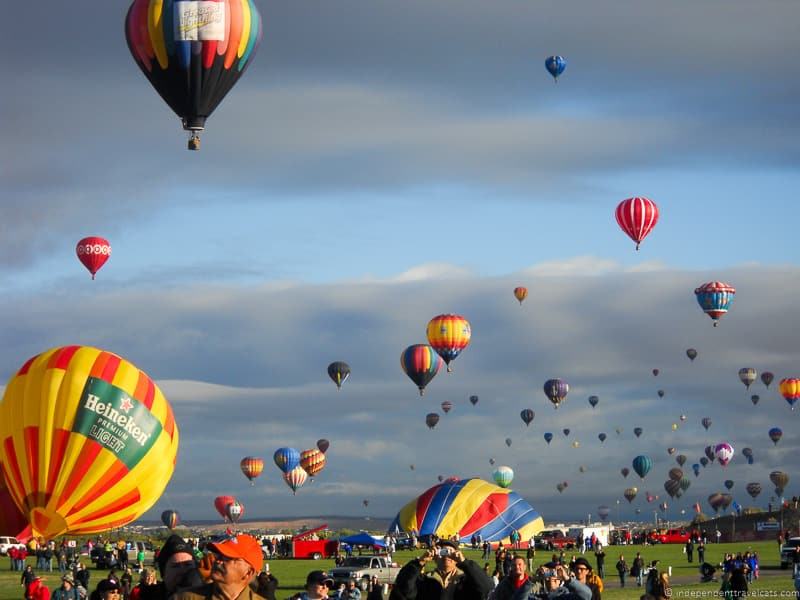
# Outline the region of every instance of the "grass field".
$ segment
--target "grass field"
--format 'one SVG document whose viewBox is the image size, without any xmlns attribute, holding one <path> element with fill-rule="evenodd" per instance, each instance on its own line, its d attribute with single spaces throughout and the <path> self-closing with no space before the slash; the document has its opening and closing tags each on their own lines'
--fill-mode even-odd
<svg viewBox="0 0 800 600">
<path fill-rule="evenodd" d="M 656 559 L 660 561 L 659 567 L 663 572 L 672 565 L 673 598 L 714 598 L 720 583 L 699 584 L 698 563 L 688 564 L 679 544 L 663 546 L 610 546 L 606 548 L 606 588 L 603 594 L 603 599 L 637 599 L 643 591 L 629 578 L 626 588 L 620 590 L 614 566 L 620 554 L 624 554 L 629 565 L 638 550 L 646 562 Z M 761 561 L 761 579 L 751 586 L 751 597 L 794 597 L 794 589 L 790 571 L 780 571 L 777 546 L 774 542 L 754 542 L 756 543 L 710 544 L 706 552 L 706 560 L 713 564 L 719 563 L 726 552 L 758 551 Z M 302 588 L 307 572 L 316 569 L 327 569 L 333 566 L 333 560 L 310 561 L 290 560 L 271 560 L 270 569 L 281 582 L 277 596 L 278 600 L 284 600 Z M 19 584 L 20 574 L 9 570 L 10 562 L 7 558 L 0 558 L 0 600 L 19 600 L 23 597 L 22 588 Z M 58 572 L 40 573 L 52 591 L 60 584 Z M 402 564 L 421 553 L 406 551 L 395 554 L 395 560 Z M 546 562 L 551 558 L 551 553 L 537 550 L 536 565 Z M 107 571 L 92 571 L 91 585 L 93 586 L 106 575 Z M 480 552 L 467 550 L 467 556 L 482 564 Z M 587 553 L 587 557 L 594 566 L 595 562 L 593 553 Z"/>
</svg>

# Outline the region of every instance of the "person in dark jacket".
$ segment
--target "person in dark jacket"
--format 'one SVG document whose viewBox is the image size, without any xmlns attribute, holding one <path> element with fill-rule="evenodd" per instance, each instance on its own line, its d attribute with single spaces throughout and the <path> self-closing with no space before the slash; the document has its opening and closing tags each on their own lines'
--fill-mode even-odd
<svg viewBox="0 0 800 600">
<path fill-rule="evenodd" d="M 264 570 L 260 573 L 256 579 L 256 593 L 267 600 L 276 600 L 275 594 L 279 584 L 278 579 L 270 572 L 268 563 L 265 563 Z"/>
<path fill-rule="evenodd" d="M 526 560 L 521 557 L 516 557 L 513 562 L 510 573 L 499 582 L 493 593 L 492 600 L 526 600 L 531 594 L 533 587 L 533 580 L 527 572 Z"/>
<path fill-rule="evenodd" d="M 388 600 L 485 600 L 492 588 L 492 582 L 478 564 L 471 560 L 467 560 L 459 550 L 457 542 L 446 540 L 434 546 L 419 558 L 411 561 L 404 566 L 398 574 Z M 435 558 L 436 570 L 425 573 L 424 568 L 427 563 Z"/>
</svg>

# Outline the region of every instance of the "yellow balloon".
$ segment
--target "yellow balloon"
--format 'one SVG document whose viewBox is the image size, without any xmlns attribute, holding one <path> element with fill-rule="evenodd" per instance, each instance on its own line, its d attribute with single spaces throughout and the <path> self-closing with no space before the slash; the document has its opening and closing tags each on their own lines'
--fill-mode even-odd
<svg viewBox="0 0 800 600">
<path fill-rule="evenodd" d="M 158 500 L 173 473 L 179 441 L 178 429 L 170 406 L 157 386 L 146 374 L 117 355 L 91 347 L 67 346 L 49 350 L 28 360 L 8 382 L 0 409 L 0 463 L 11 497 L 31 525 L 33 535 L 50 539 L 59 535 L 97 533 L 127 524 L 140 516 Z"/>
<path fill-rule="evenodd" d="M 678 429 L 678 425 L 677 423 L 673 423 L 672 426 L 672 430 L 675 431 Z"/>
<path fill-rule="evenodd" d="M 579 448 L 580 446 L 580 445 L 579 441 L 575 440 L 577 441 L 572 442 L 572 447 L 575 448 Z"/>
</svg>

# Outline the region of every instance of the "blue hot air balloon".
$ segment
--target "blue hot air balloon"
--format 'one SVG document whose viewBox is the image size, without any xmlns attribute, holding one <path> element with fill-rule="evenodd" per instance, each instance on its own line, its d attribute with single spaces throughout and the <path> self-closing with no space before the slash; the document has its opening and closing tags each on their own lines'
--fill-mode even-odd
<svg viewBox="0 0 800 600">
<path fill-rule="evenodd" d="M 635 472 L 643 479 L 648 474 L 652 467 L 652 459 L 645 455 L 639 455 L 633 459 L 632 466 Z"/>
<path fill-rule="evenodd" d="M 695 289 L 695 295 L 700 306 L 703 310 L 713 321 L 714 326 L 717 326 L 719 320 L 729 309 L 733 301 L 735 293 L 735 288 L 726 283 L 718 281 L 713 281 L 704 284 Z"/>
<path fill-rule="evenodd" d="M 607 438 L 607 436 L 605 433 L 601 433 L 597 435 L 599 436 L 598 437 L 602 444 Z"/>
<path fill-rule="evenodd" d="M 553 433 L 549 432 L 545 432 L 543 436 L 548 445 L 549 445 L 554 436 L 553 437 Z"/>
<path fill-rule="evenodd" d="M 639 438 L 643 432 L 643 429 L 640 427 L 635 427 L 633 431 L 636 437 Z"/>
<path fill-rule="evenodd" d="M 777 445 L 781 438 L 783 434 L 782 430 L 777 427 L 773 427 L 768 431 L 769 438 L 773 441 L 774 445 Z"/>
<path fill-rule="evenodd" d="M 701 465 L 699 463 L 695 463 L 693 464 L 692 465 L 692 470 L 693 470 L 696 477 L 698 477 L 701 469 Z"/>
<path fill-rule="evenodd" d="M 293 448 L 283 447 L 276 450 L 273 457 L 275 463 L 282 472 L 288 473 L 295 469 L 300 463 L 300 455 L 299 451 Z"/>
<path fill-rule="evenodd" d="M 597 395 L 593 395 L 588 398 L 588 400 L 589 404 L 594 408 L 599 403 L 599 399 Z"/>
<path fill-rule="evenodd" d="M 566 60 L 562 57 L 558 55 L 554 55 L 548 57 L 545 61 L 545 66 L 547 70 L 557 83 L 558 78 L 564 71 L 566 67 Z"/>
</svg>

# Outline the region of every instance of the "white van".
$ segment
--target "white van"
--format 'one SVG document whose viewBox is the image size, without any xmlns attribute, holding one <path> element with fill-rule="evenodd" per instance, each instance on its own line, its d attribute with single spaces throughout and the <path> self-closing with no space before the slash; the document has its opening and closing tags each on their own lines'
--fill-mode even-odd
<svg viewBox="0 0 800 600">
<path fill-rule="evenodd" d="M 10 536 L 0 536 L 0 555 L 6 556 L 9 550 L 13 547 L 20 549 L 25 548 L 25 545 L 18 541 L 17 538 Z"/>
</svg>

